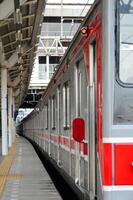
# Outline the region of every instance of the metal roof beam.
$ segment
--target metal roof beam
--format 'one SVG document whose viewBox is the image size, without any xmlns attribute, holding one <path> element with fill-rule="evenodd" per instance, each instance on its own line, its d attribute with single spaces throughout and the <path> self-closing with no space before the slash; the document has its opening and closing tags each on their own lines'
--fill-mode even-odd
<svg viewBox="0 0 133 200">
<path fill-rule="evenodd" d="M 22 5 L 23 6 L 32 4 L 37 3 L 37 0 L 31 0 L 33 1 L 29 1 Z"/>
<path fill-rule="evenodd" d="M 4 54 L 6 55 L 11 54 L 15 52 L 16 50 L 15 49 L 10 51 L 9 51 Z"/>
<path fill-rule="evenodd" d="M 14 40 L 16 41 L 13 41 L 5 45 L 2 46 L 5 48 L 16 43 L 18 41 Z M 22 42 L 30 40 L 32 38 L 24 38 L 21 40 Z M 8 52 L 7 51 L 7 53 L 8 53 Z"/>
<path fill-rule="evenodd" d="M 18 62 L 18 54 L 17 49 L 15 53 L 14 51 L 14 53 L 8 60 L 8 68 L 12 69 L 11 68 Z M 31 47 L 28 45 L 22 45 L 22 51 L 23 53 L 27 52 L 27 50 Z"/>
<path fill-rule="evenodd" d="M 0 65 L 3 67 L 10 69 L 18 62 L 18 53 L 16 48 L 16 50 L 7 61 L 5 58 L 5 57 L 3 49 L 2 41 L 0 41 Z M 30 48 L 29 45 L 22 45 L 22 51 L 25 52 Z"/>
<path fill-rule="evenodd" d="M 19 69 L 17 69 L 8 73 L 10 74 L 8 75 L 12 76 L 12 75 L 20 73 L 21 70 Z"/>
<path fill-rule="evenodd" d="M 21 78 L 23 81 L 27 72 L 27 70 L 26 70 L 24 71 L 23 72 L 20 76 L 20 73 L 19 76 L 16 77 L 14 81 L 10 81 L 9 84 L 10 87 L 16 88 L 16 86 L 21 82 Z M 22 75 L 22 79 L 21 77 Z M 15 76 L 15 75 L 14 74 L 14 76 Z"/>
<path fill-rule="evenodd" d="M 38 0 L 37 8 L 36 12 L 35 23 L 34 21 L 34 26 L 32 34 L 31 44 L 34 45 L 36 43 L 36 39 L 38 32 L 40 24 L 43 20 L 43 14 L 42 16 L 45 7 L 46 1 L 47 0 Z M 40 20 L 41 18 L 41 22 Z"/>
<path fill-rule="evenodd" d="M 3 48 L 5 48 L 16 43 L 18 41 L 14 40 L 16 41 L 13 41 L 4 45 L 3 44 Z M 8 53 L 8 52 L 7 51 L 7 53 Z"/>
<path fill-rule="evenodd" d="M 16 34 L 16 30 L 12 31 L 2 35 L 3 36 L 0 36 L 2 38 L 4 38 L 13 34 Z M 34 26 L 27 26 L 29 27 L 25 27 L 20 30 L 24 31 L 32 28 Z"/>
<path fill-rule="evenodd" d="M 4 23 L 0 25 L 1 26 L 6 26 L 4 25 L 10 22 L 14 21 L 14 18 L 6 18 L 1 20 L 0 21 L 1 22 L 2 22 Z M 31 15 L 22 16 L 22 20 L 25 20 L 26 19 L 35 17 L 35 14 L 31 14 Z"/>
</svg>

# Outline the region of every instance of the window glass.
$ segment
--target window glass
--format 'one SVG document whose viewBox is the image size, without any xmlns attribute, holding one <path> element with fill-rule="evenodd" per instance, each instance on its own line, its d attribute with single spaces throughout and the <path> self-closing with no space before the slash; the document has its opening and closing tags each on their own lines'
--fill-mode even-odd
<svg viewBox="0 0 133 200">
<path fill-rule="evenodd" d="M 53 96 L 52 101 L 52 128 L 55 129 L 56 125 L 56 101 L 55 96 Z"/>
<path fill-rule="evenodd" d="M 60 86 L 58 86 L 57 93 L 57 103 L 58 117 L 58 130 L 60 127 L 60 118 L 61 106 L 60 108 L 61 104 L 61 93 Z"/>
<path fill-rule="evenodd" d="M 46 105 L 45 110 L 45 121 L 46 127 L 44 128 L 48 129 L 48 125 L 49 119 L 48 121 L 49 116 L 48 109 L 48 105 Z"/>
<path fill-rule="evenodd" d="M 70 91 L 69 87 L 68 82 L 66 82 L 63 87 L 63 124 L 64 128 L 69 128 L 70 126 Z"/>
<path fill-rule="evenodd" d="M 119 22 L 120 32 L 118 29 L 119 33 L 119 77 L 121 81 L 128 84 L 128 83 L 132 83 L 133 85 L 133 0 L 119 0 L 119 4 L 118 8 L 119 12 Z"/>
<path fill-rule="evenodd" d="M 39 79 L 42 80 L 46 80 L 47 78 L 47 68 L 46 64 L 39 64 Z"/>
<path fill-rule="evenodd" d="M 79 63 L 78 62 L 76 69 L 76 111 L 77 111 L 76 115 L 79 116 L 81 115 L 81 72 L 79 67 Z"/>
</svg>

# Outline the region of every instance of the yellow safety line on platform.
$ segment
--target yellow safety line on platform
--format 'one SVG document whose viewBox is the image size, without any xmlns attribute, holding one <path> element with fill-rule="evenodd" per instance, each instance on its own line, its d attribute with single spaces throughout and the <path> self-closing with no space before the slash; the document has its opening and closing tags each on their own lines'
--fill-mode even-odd
<svg viewBox="0 0 133 200">
<path fill-rule="evenodd" d="M 13 145 L 9 151 L 8 155 L 7 155 L 3 161 L 0 166 L 0 197 L 1 197 L 5 187 L 6 181 L 9 179 L 17 180 L 22 178 L 22 175 L 12 174 L 14 175 L 9 175 L 9 171 L 11 167 L 13 160 L 15 156 L 16 150 L 16 143 L 18 143 L 18 140 L 16 140 L 16 141 Z"/>
</svg>

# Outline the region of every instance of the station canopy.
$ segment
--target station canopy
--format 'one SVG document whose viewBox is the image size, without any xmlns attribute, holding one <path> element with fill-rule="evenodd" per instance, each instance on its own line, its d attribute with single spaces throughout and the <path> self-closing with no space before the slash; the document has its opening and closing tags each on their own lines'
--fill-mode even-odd
<svg viewBox="0 0 133 200">
<path fill-rule="evenodd" d="M 36 55 L 37 47 L 39 39 L 43 17 L 43 13 L 45 6 L 45 0 L 0 0 L 0 68 L 7 68 L 8 72 L 8 87 L 12 87 L 15 99 L 15 104 L 16 110 L 20 106 L 27 92 L 28 87 L 31 74 L 33 65 L 34 59 Z"/>
</svg>

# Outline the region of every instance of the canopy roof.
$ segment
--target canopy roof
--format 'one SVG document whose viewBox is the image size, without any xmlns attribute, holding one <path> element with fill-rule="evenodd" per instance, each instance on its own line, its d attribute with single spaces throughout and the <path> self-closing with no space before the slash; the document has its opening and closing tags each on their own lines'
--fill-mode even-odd
<svg viewBox="0 0 133 200">
<path fill-rule="evenodd" d="M 28 87 L 33 65 L 34 60 L 36 53 L 39 40 L 39 36 L 41 28 L 41 25 L 43 17 L 43 13 L 45 5 L 45 0 L 21 0 L 19 6 L 19 0 L 9 0 L 11 1 L 5 0 L 1 0 L 0 3 L 0 67 L 4 67 L 8 69 L 8 87 L 13 87 L 14 92 L 16 109 L 20 106 L 27 92 Z"/>
</svg>

